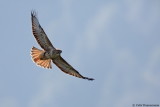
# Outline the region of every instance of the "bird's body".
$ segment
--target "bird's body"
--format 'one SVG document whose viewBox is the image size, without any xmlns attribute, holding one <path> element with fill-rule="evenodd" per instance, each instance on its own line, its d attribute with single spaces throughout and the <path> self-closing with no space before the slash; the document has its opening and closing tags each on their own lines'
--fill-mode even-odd
<svg viewBox="0 0 160 107">
<path fill-rule="evenodd" d="M 52 67 L 51 62 L 52 62 L 64 72 L 71 75 L 78 77 L 83 79 L 94 80 L 93 78 L 84 77 L 69 64 L 61 57 L 62 50 L 56 49 L 52 44 L 48 38 L 46 34 L 43 29 L 39 23 L 39 22 L 36 16 L 36 12 L 32 11 L 34 12 L 31 12 L 32 28 L 33 34 L 36 39 L 38 43 L 44 50 L 41 50 L 34 47 L 31 50 L 31 55 L 34 62 L 38 65 L 45 68 L 51 69 Z"/>
</svg>

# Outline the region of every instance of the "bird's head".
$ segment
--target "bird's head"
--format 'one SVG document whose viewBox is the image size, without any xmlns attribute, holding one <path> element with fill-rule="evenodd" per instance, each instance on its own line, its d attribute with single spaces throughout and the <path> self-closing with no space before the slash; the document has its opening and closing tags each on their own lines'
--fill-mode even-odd
<svg viewBox="0 0 160 107">
<path fill-rule="evenodd" d="M 61 54 L 62 52 L 62 50 L 58 49 L 56 49 L 57 54 Z"/>
<path fill-rule="evenodd" d="M 53 59 L 59 56 L 60 56 L 60 55 L 62 52 L 62 50 L 57 49 L 53 51 L 52 51 L 51 55 L 51 59 L 52 57 Z"/>
</svg>

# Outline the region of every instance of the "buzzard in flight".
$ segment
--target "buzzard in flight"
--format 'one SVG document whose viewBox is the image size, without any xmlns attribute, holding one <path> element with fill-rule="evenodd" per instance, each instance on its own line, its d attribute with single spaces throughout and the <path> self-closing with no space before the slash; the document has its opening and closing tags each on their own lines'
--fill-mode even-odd
<svg viewBox="0 0 160 107">
<path fill-rule="evenodd" d="M 95 80 L 92 78 L 84 77 L 61 57 L 62 50 L 56 49 L 52 44 L 48 38 L 46 34 L 43 29 L 39 23 L 38 18 L 37 20 L 36 12 L 34 11 L 31 12 L 32 27 L 32 31 L 34 36 L 38 43 L 41 47 L 42 48 L 44 49 L 42 50 L 38 49 L 34 47 L 31 50 L 31 56 L 33 61 L 38 65 L 44 68 L 52 69 L 50 68 L 52 68 L 51 61 L 64 72 L 73 76 L 78 77 L 84 79 L 91 80 Z"/>
</svg>

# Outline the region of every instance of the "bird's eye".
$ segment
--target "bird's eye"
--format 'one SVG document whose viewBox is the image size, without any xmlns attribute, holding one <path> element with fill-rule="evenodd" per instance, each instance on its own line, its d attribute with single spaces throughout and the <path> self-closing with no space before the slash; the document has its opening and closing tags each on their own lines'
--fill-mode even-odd
<svg viewBox="0 0 160 107">
<path fill-rule="evenodd" d="M 59 53 L 62 53 L 62 50 L 59 50 Z"/>
</svg>

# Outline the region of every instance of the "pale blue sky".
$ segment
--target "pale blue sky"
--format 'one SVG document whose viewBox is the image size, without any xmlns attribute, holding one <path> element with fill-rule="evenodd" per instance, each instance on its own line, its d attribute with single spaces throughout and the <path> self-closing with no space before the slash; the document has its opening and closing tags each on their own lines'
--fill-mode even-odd
<svg viewBox="0 0 160 107">
<path fill-rule="evenodd" d="M 36 0 L 1 0 L 0 7 L 0 27 L 1 31 L 0 48 L 1 50 L 0 55 L 1 59 L 0 64 L 0 107 L 132 107 L 132 104 L 160 104 L 160 40 L 160 0 L 123 0 L 119 1 L 99 0 L 46 0 L 42 1 Z M 30 13 L 33 8 L 38 12 L 38 18 L 42 26 L 55 47 L 63 50 L 62 57 L 65 59 L 84 76 L 95 78 L 95 81 L 89 81 L 73 77 L 62 72 L 54 65 L 52 70 L 43 69 L 35 65 L 32 61 L 30 55 L 30 50 L 33 46 L 40 48 L 34 38 L 31 31 L 31 18 Z"/>
</svg>

